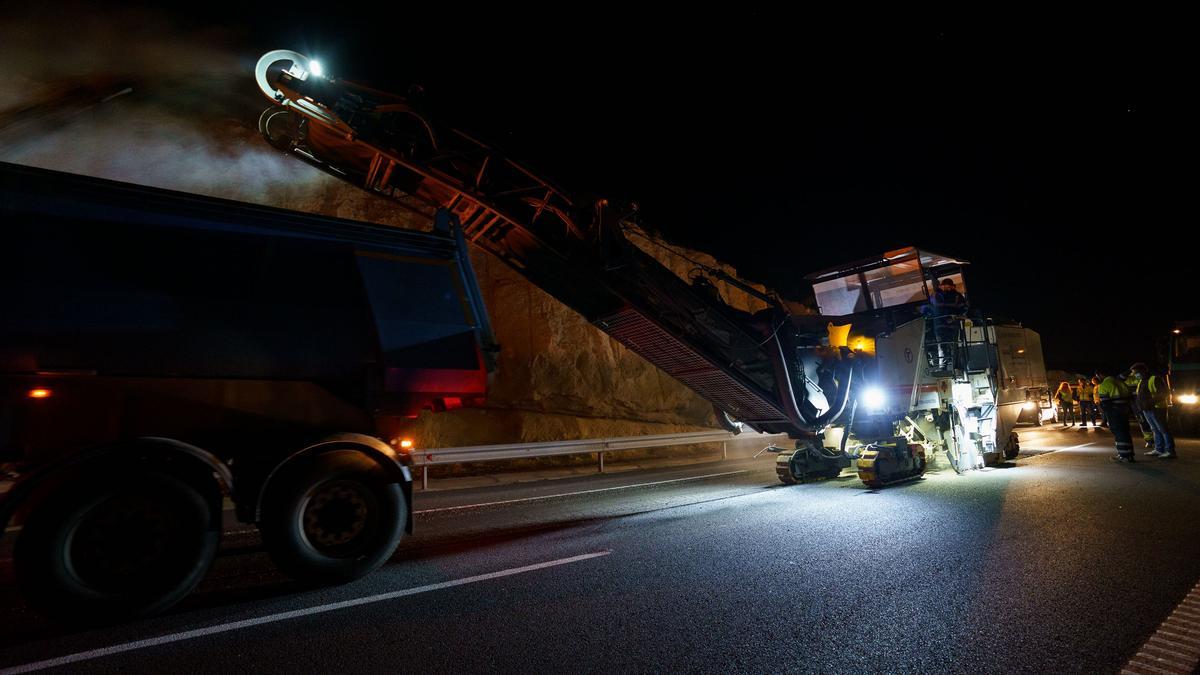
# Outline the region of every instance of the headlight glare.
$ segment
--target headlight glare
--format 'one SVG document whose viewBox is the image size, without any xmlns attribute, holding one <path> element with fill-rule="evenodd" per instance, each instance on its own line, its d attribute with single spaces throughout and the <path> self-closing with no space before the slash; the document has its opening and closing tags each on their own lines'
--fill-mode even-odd
<svg viewBox="0 0 1200 675">
<path fill-rule="evenodd" d="M 883 408 L 886 403 L 886 394 L 880 387 L 868 387 L 863 393 L 861 401 L 869 410 L 878 410 Z"/>
</svg>

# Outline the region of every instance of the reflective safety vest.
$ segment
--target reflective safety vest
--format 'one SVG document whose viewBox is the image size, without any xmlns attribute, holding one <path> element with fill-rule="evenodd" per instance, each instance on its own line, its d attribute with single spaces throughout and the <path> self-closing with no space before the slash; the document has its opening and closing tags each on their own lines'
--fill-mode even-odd
<svg viewBox="0 0 1200 675">
<path fill-rule="evenodd" d="M 1110 375 L 1105 377 L 1102 382 L 1098 385 L 1096 391 L 1100 401 L 1119 399 L 1127 399 L 1131 396 L 1129 387 L 1120 379 Z"/>
<path fill-rule="evenodd" d="M 1143 406 L 1143 399 L 1145 402 L 1144 407 L 1167 408 L 1170 402 L 1170 390 L 1165 380 L 1151 373 L 1147 378 L 1138 381 L 1135 391 L 1139 406 Z M 1145 396 L 1142 390 L 1143 385 L 1147 386 Z"/>
<path fill-rule="evenodd" d="M 1078 389 L 1078 397 L 1081 402 L 1090 402 L 1094 401 L 1094 388 L 1090 383 L 1082 385 Z"/>
<path fill-rule="evenodd" d="M 1073 390 L 1069 387 L 1063 389 L 1059 389 L 1056 393 L 1056 398 L 1065 405 L 1069 405 L 1073 402 L 1074 398 Z"/>
</svg>

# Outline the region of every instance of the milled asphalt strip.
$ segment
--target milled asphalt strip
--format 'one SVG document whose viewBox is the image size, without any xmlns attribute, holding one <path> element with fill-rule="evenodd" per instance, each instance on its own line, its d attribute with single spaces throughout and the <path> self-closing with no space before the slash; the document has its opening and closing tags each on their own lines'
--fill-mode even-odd
<svg viewBox="0 0 1200 675">
<path fill-rule="evenodd" d="M 750 469 L 742 470 L 650 482 L 579 491 L 490 502 L 465 505 L 418 510 L 414 511 L 414 515 L 437 512 L 470 509 L 488 506 L 516 503 L 572 496 L 658 485 L 748 473 Z"/>
<path fill-rule="evenodd" d="M 31 672 L 95 659 L 113 655 L 242 629 L 414 595 L 573 563 L 609 555 L 611 551 L 605 550 L 443 582 L 296 610 L 272 614 L 257 618 L 215 625 L 203 628 L 110 646 L 16 666 L 0 670 L 0 675 L 6 675 Z"/>
<path fill-rule="evenodd" d="M 1136 675 L 1151 673 L 1190 673 L 1195 671 L 1200 664 L 1200 583 L 1198 583 L 1163 622 L 1158 629 L 1143 645 L 1137 654 L 1129 660 L 1121 672 Z"/>
<path fill-rule="evenodd" d="M 1096 441 L 1087 443 L 1071 446 L 1064 448 L 1058 448 L 1053 450 L 1041 451 L 1036 451 L 1038 454 L 1033 457 L 1038 457 L 1054 453 L 1073 450 L 1095 445 Z"/>
</svg>

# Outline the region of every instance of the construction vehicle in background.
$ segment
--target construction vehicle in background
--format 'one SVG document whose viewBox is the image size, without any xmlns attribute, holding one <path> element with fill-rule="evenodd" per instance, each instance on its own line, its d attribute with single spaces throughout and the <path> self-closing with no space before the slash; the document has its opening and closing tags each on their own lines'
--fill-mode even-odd
<svg viewBox="0 0 1200 675">
<path fill-rule="evenodd" d="M 272 105 L 259 117 L 259 131 L 272 146 L 430 221 L 430 233 L 328 218 L 22 167 L 0 164 L 1 259 L 0 322 L 0 531 L 19 529 L 13 555 L 20 586 L 38 608 L 68 620 L 97 620 L 154 614 L 181 599 L 205 575 L 221 535 L 223 498 L 233 500 L 237 519 L 257 526 L 269 553 L 284 572 L 309 582 L 341 582 L 362 576 L 384 563 L 411 525 L 411 458 L 402 431 L 407 416 L 484 403 L 496 349 L 467 252 L 468 241 L 495 256 L 603 331 L 712 403 L 722 424 L 790 436 L 793 446 L 778 449 L 777 473 L 787 483 L 837 476 L 849 468 L 872 487 L 920 477 L 938 453 L 960 472 L 1017 455 L 1013 423 L 1045 379 L 1037 333 L 975 314 L 943 318 L 956 329 L 936 331 L 923 311 L 936 278 L 962 279 L 963 261 L 909 247 L 811 276 L 820 314 L 793 312 L 781 299 L 718 269 L 701 266 L 683 280 L 627 238 L 637 210 L 564 190 L 469 134 L 436 124 L 405 98 L 328 76 L 303 54 L 281 49 L 261 57 L 254 76 Z M 764 308 L 750 313 L 723 302 L 717 280 L 759 299 Z"/>
<path fill-rule="evenodd" d="M 1200 320 L 1185 320 L 1176 322 L 1166 343 L 1165 360 L 1168 370 L 1168 379 L 1172 393 L 1172 403 L 1168 416 L 1171 423 L 1180 433 L 1194 435 L 1200 432 Z"/>
</svg>

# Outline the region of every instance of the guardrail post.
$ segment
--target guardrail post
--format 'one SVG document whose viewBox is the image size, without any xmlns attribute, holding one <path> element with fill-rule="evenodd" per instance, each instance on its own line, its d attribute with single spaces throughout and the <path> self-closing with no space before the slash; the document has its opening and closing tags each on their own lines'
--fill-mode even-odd
<svg viewBox="0 0 1200 675">
<path fill-rule="evenodd" d="M 422 468 L 422 490 L 424 491 L 428 489 L 428 481 L 429 469 L 427 465 L 423 465 Z"/>
<path fill-rule="evenodd" d="M 599 473 L 604 473 L 604 454 L 605 454 L 603 450 L 597 452 L 598 456 L 598 467 Z"/>
<path fill-rule="evenodd" d="M 728 458 L 727 447 L 727 441 L 722 441 L 723 460 L 727 460 Z"/>
</svg>

